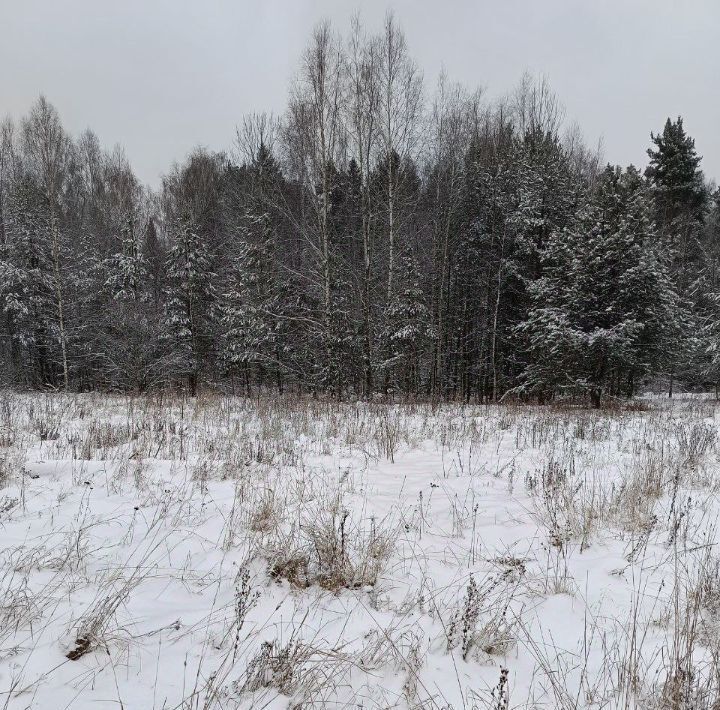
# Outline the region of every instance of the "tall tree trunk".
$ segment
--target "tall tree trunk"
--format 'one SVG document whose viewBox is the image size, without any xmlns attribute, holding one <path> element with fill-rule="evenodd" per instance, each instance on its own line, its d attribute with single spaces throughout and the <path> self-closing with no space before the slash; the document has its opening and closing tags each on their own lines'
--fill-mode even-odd
<svg viewBox="0 0 720 710">
<path fill-rule="evenodd" d="M 371 242 L 370 225 L 365 206 L 363 206 L 362 213 L 363 247 L 364 269 L 363 310 L 364 332 L 364 382 L 365 396 L 371 399 L 373 391 L 372 346 L 373 336 L 372 332 L 371 275 Z M 363 203 L 367 200 L 369 209 L 369 196 L 364 196 Z M 365 195 L 365 188 L 362 193 Z"/>
<path fill-rule="evenodd" d="M 389 160 L 388 203 L 388 249 L 388 267 L 387 290 L 387 298 L 389 304 L 393 294 L 394 259 L 395 261 L 395 217 L 394 202 L 395 198 L 393 180 L 393 168 L 392 166 L 393 160 L 392 155 Z"/>
<path fill-rule="evenodd" d="M 69 388 L 69 372 L 68 367 L 67 344 L 64 310 L 64 301 L 60 270 L 60 262 L 59 229 L 54 208 L 51 205 L 50 220 L 51 226 L 53 266 L 59 334 L 61 348 L 63 383 L 64 388 L 67 392 Z"/>
</svg>

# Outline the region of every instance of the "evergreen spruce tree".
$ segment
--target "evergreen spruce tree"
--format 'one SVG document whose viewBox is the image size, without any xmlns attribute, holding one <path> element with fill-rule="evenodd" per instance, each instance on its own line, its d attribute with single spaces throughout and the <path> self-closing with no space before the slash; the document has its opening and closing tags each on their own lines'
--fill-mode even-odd
<svg viewBox="0 0 720 710">
<path fill-rule="evenodd" d="M 123 222 L 122 233 L 118 241 L 119 251 L 101 262 L 96 268 L 95 279 L 101 283 L 102 287 L 94 302 L 99 303 L 108 317 L 100 318 L 93 338 L 94 342 L 93 353 L 98 362 L 99 377 L 104 378 L 108 386 L 142 392 L 153 386 L 165 383 L 167 378 L 165 349 L 168 344 L 161 336 L 159 329 L 160 315 L 153 299 L 149 265 L 143 253 L 134 218 L 129 216 Z"/>
<path fill-rule="evenodd" d="M 596 191 L 573 225 L 552 235 L 542 255 L 543 275 L 531 286 L 532 304 L 527 320 L 518 327 L 528 337 L 530 362 L 525 370 L 523 388 L 544 400 L 558 392 L 585 393 L 596 407 L 604 395 L 632 395 L 642 377 L 661 367 L 669 345 L 676 337 L 677 300 L 661 255 L 656 252 L 654 229 L 648 215 L 640 176 L 633 167 L 623 173 L 619 168 L 608 167 L 601 177 Z"/>
<path fill-rule="evenodd" d="M 430 311 L 426 302 L 425 291 L 422 286 L 421 277 L 416 261 L 407 253 L 400 261 L 397 287 L 387 308 L 385 316 L 386 330 L 385 334 L 386 349 L 390 357 L 383 365 L 390 375 L 390 381 L 395 383 L 403 391 L 417 395 L 419 390 L 421 357 L 426 351 L 434 336 Z"/>
<path fill-rule="evenodd" d="M 272 375 L 279 365 L 276 358 L 277 350 L 276 311 L 278 307 L 276 292 L 278 276 L 274 269 L 272 254 L 274 238 L 269 213 L 247 214 L 230 269 L 219 300 L 218 316 L 221 330 L 220 343 L 220 357 L 228 370 L 236 374 L 243 373 L 248 387 L 251 374 L 257 374 L 262 381 L 264 375 Z M 254 366 L 256 373 L 250 371 Z"/>
<path fill-rule="evenodd" d="M 124 300 L 135 301 L 145 299 L 142 291 L 148 282 L 148 267 L 141 250 L 135 231 L 133 217 L 127 217 L 124 221 L 120 243 L 120 251 L 105 261 L 104 268 L 106 274 L 104 285 L 110 291 L 112 299 L 117 301 Z"/>
<path fill-rule="evenodd" d="M 710 209 L 706 224 L 707 264 L 705 271 L 704 297 L 698 320 L 701 326 L 700 331 L 705 358 L 699 360 L 705 365 L 703 369 L 704 383 L 713 387 L 715 391 L 716 397 L 720 396 L 720 188 L 716 188 L 712 196 Z"/>
<path fill-rule="evenodd" d="M 168 291 L 166 304 L 166 336 L 170 350 L 170 356 L 174 373 L 187 378 L 188 388 L 192 397 L 196 395 L 201 371 L 212 355 L 217 295 L 214 283 L 215 275 L 211 268 L 211 261 L 207 253 L 207 247 L 194 227 L 186 222 L 181 222 L 174 231 L 174 238 L 169 250 L 167 260 Z"/>
<path fill-rule="evenodd" d="M 57 366 L 58 359 L 52 263 L 49 254 L 50 230 L 41 190 L 29 176 L 23 176 L 10 193 L 6 218 L 6 241 L 0 248 L 0 294 L 4 312 L 9 319 L 10 334 L 16 367 L 23 371 L 29 385 L 56 386 L 59 373 Z"/>
</svg>

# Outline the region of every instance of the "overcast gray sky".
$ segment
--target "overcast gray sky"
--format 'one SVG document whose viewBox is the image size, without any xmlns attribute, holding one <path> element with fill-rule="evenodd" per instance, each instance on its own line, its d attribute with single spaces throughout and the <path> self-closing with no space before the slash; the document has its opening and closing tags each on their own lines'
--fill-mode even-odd
<svg viewBox="0 0 720 710">
<path fill-rule="evenodd" d="M 405 32 L 411 52 L 423 69 L 430 89 L 443 66 L 450 78 L 499 96 L 514 87 L 525 70 L 546 75 L 563 102 L 569 119 L 578 121 L 589 144 L 602 138 L 607 161 L 645 165 L 650 130 L 660 130 L 667 116 L 684 115 L 686 129 L 695 138 L 707 176 L 720 178 L 720 0 L 338 0 L 61 0 L 0 0 L 0 114 L 22 115 L 41 91 L 58 107 L 66 127 L 74 134 L 90 125 L 106 147 L 122 143 L 140 178 L 156 186 L 162 173 L 199 143 L 215 150 L 230 147 L 236 123 L 245 112 L 284 109 L 289 83 L 314 23 L 327 16 L 345 34 L 352 14 L 359 9 L 367 27 L 377 31 L 387 10 L 393 9 Z"/>
</svg>

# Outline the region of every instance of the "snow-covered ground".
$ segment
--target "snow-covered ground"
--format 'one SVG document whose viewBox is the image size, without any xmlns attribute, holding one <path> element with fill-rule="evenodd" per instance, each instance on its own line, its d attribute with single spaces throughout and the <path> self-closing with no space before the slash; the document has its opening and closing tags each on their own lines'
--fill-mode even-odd
<svg viewBox="0 0 720 710">
<path fill-rule="evenodd" d="M 520 407 L 396 406 L 214 397 L 192 399 L 0 394 L 0 708 L 153 710 L 231 708 L 656 708 L 704 710 L 720 707 L 720 595 L 718 535 L 720 468 L 715 401 L 691 398 L 671 404 L 652 398 L 618 411 Z"/>
</svg>

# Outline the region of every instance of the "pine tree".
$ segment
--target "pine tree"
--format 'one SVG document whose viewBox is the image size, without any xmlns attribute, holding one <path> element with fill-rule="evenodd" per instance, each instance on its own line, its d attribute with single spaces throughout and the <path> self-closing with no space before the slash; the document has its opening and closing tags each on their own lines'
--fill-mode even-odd
<svg viewBox="0 0 720 710">
<path fill-rule="evenodd" d="M 670 367 L 669 395 L 672 396 L 675 381 L 679 380 L 684 386 L 694 386 L 700 383 L 706 364 L 703 344 L 698 337 L 708 306 L 709 264 L 707 258 L 708 246 L 705 242 L 706 233 L 704 226 L 708 202 L 708 194 L 700 167 L 701 157 L 696 153 L 694 140 L 686 134 L 681 116 L 675 121 L 667 120 L 662 134 L 650 136 L 655 147 L 648 150 L 650 161 L 646 174 L 651 186 L 654 203 L 654 215 L 659 232 L 671 256 L 671 275 L 681 300 L 682 320 L 686 327 L 683 336 L 684 348 L 674 347 L 675 360 Z"/>
<path fill-rule="evenodd" d="M 682 117 L 678 117 L 676 123 L 667 118 L 662 134 L 651 134 L 651 139 L 655 147 L 647 150 L 650 162 L 645 174 L 652 184 L 656 218 L 663 234 L 673 228 L 679 218 L 686 217 L 697 220 L 702 218 L 702 213 L 706 203 L 707 195 L 699 165 L 702 159 L 696 152 L 694 139 L 687 135 L 684 129 Z"/>
</svg>

